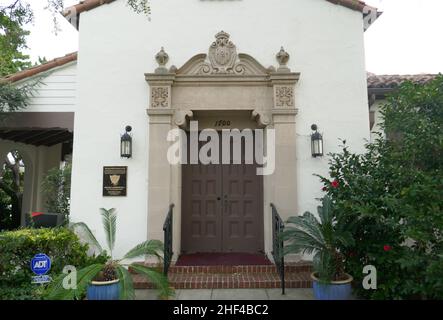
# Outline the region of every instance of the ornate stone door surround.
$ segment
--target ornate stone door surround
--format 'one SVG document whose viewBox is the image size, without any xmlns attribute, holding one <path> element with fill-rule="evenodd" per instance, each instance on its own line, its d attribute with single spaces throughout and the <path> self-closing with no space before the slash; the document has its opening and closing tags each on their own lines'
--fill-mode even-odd
<svg viewBox="0 0 443 320">
<path fill-rule="evenodd" d="M 291 71 L 287 66 L 290 56 L 282 47 L 276 56 L 279 66 L 266 68 L 249 55 L 237 52 L 236 47 L 230 39 L 230 35 L 222 31 L 215 36 L 216 40 L 211 44 L 208 54 L 197 54 L 178 69 L 174 66 L 166 68 L 170 56 L 163 49 L 155 56 L 159 66 L 154 73 L 144 74 L 150 90 L 150 100 L 147 112 L 149 116 L 148 222 L 148 239 L 163 239 L 163 225 L 169 204 L 174 203 L 174 234 L 173 239 L 175 259 L 181 248 L 181 165 L 170 165 L 167 160 L 167 151 L 172 143 L 166 140 L 169 130 L 176 128 L 186 128 L 195 111 L 213 110 L 228 111 L 238 110 L 250 111 L 251 117 L 263 129 L 271 128 L 275 130 L 275 170 L 273 175 L 264 176 L 264 229 L 265 250 L 268 254 L 272 249 L 271 218 L 270 203 L 274 203 L 284 219 L 296 213 L 296 162 L 295 143 L 296 135 L 295 126 L 297 111 L 294 100 L 295 87 L 300 75 Z"/>
</svg>

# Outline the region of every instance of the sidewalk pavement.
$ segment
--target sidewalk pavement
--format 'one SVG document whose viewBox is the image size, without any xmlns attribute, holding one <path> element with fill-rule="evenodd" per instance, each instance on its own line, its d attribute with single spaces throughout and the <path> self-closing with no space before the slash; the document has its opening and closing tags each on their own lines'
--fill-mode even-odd
<svg viewBox="0 0 443 320">
<path fill-rule="evenodd" d="M 312 289 L 286 289 L 286 295 L 281 295 L 281 289 L 187 289 L 185 290 L 176 290 L 174 300 L 314 300 Z M 135 290 L 136 294 L 136 300 L 157 300 L 157 291 L 153 290 Z"/>
</svg>

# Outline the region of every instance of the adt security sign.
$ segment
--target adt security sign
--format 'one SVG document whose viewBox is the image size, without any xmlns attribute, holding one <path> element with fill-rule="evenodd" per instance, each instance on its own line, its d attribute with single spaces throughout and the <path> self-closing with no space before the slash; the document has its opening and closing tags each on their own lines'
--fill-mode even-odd
<svg viewBox="0 0 443 320">
<path fill-rule="evenodd" d="M 45 254 L 41 253 L 36 255 L 35 255 L 33 259 L 31 261 L 31 270 L 37 275 L 43 275 L 49 272 L 49 271 L 51 267 L 51 261 L 49 257 Z"/>
<path fill-rule="evenodd" d="M 32 284 L 33 283 L 46 283 L 51 281 L 49 280 L 51 280 L 49 276 L 45 276 L 46 273 L 48 273 L 51 267 L 51 261 L 49 257 L 45 254 L 41 253 L 36 255 L 35 255 L 33 259 L 31 261 L 31 269 L 37 276 L 33 278 Z"/>
</svg>

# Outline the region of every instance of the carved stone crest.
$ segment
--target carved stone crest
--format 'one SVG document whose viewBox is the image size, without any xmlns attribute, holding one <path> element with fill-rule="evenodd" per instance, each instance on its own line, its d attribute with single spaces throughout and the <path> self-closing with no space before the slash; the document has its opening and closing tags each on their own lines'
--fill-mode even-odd
<svg viewBox="0 0 443 320">
<path fill-rule="evenodd" d="M 151 92 L 151 108 L 168 108 L 169 106 L 169 88 L 167 87 L 152 87 Z"/>
<path fill-rule="evenodd" d="M 294 105 L 294 88 L 290 86 L 279 86 L 275 87 L 275 95 L 276 107 L 293 107 Z"/>
<path fill-rule="evenodd" d="M 211 44 L 209 49 L 208 54 L 201 53 L 194 56 L 179 69 L 170 69 L 168 73 L 175 73 L 181 76 L 195 75 L 198 76 L 214 76 L 221 79 L 221 76 L 260 76 L 267 77 L 271 74 L 276 72 L 275 67 L 265 68 L 259 62 L 249 55 L 242 53 L 238 53 L 235 44 L 231 41 L 228 33 L 221 31 L 215 35 L 216 40 Z M 285 72 L 291 71 L 286 68 Z"/>
<path fill-rule="evenodd" d="M 230 40 L 230 35 L 223 31 L 216 34 L 216 41 L 211 44 L 209 51 L 209 59 L 214 73 L 219 73 L 223 74 L 228 73 L 232 73 L 237 58 L 237 54 L 236 47 Z"/>
</svg>

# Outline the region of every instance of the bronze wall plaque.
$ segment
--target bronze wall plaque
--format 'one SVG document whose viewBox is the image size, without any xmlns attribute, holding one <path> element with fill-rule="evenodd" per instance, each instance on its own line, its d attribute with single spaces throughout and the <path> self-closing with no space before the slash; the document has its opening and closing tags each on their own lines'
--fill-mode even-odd
<svg viewBox="0 0 443 320">
<path fill-rule="evenodd" d="M 108 196 L 127 196 L 127 166 L 114 166 L 112 167 L 104 167 L 103 172 L 103 196 L 107 197 Z"/>
</svg>

